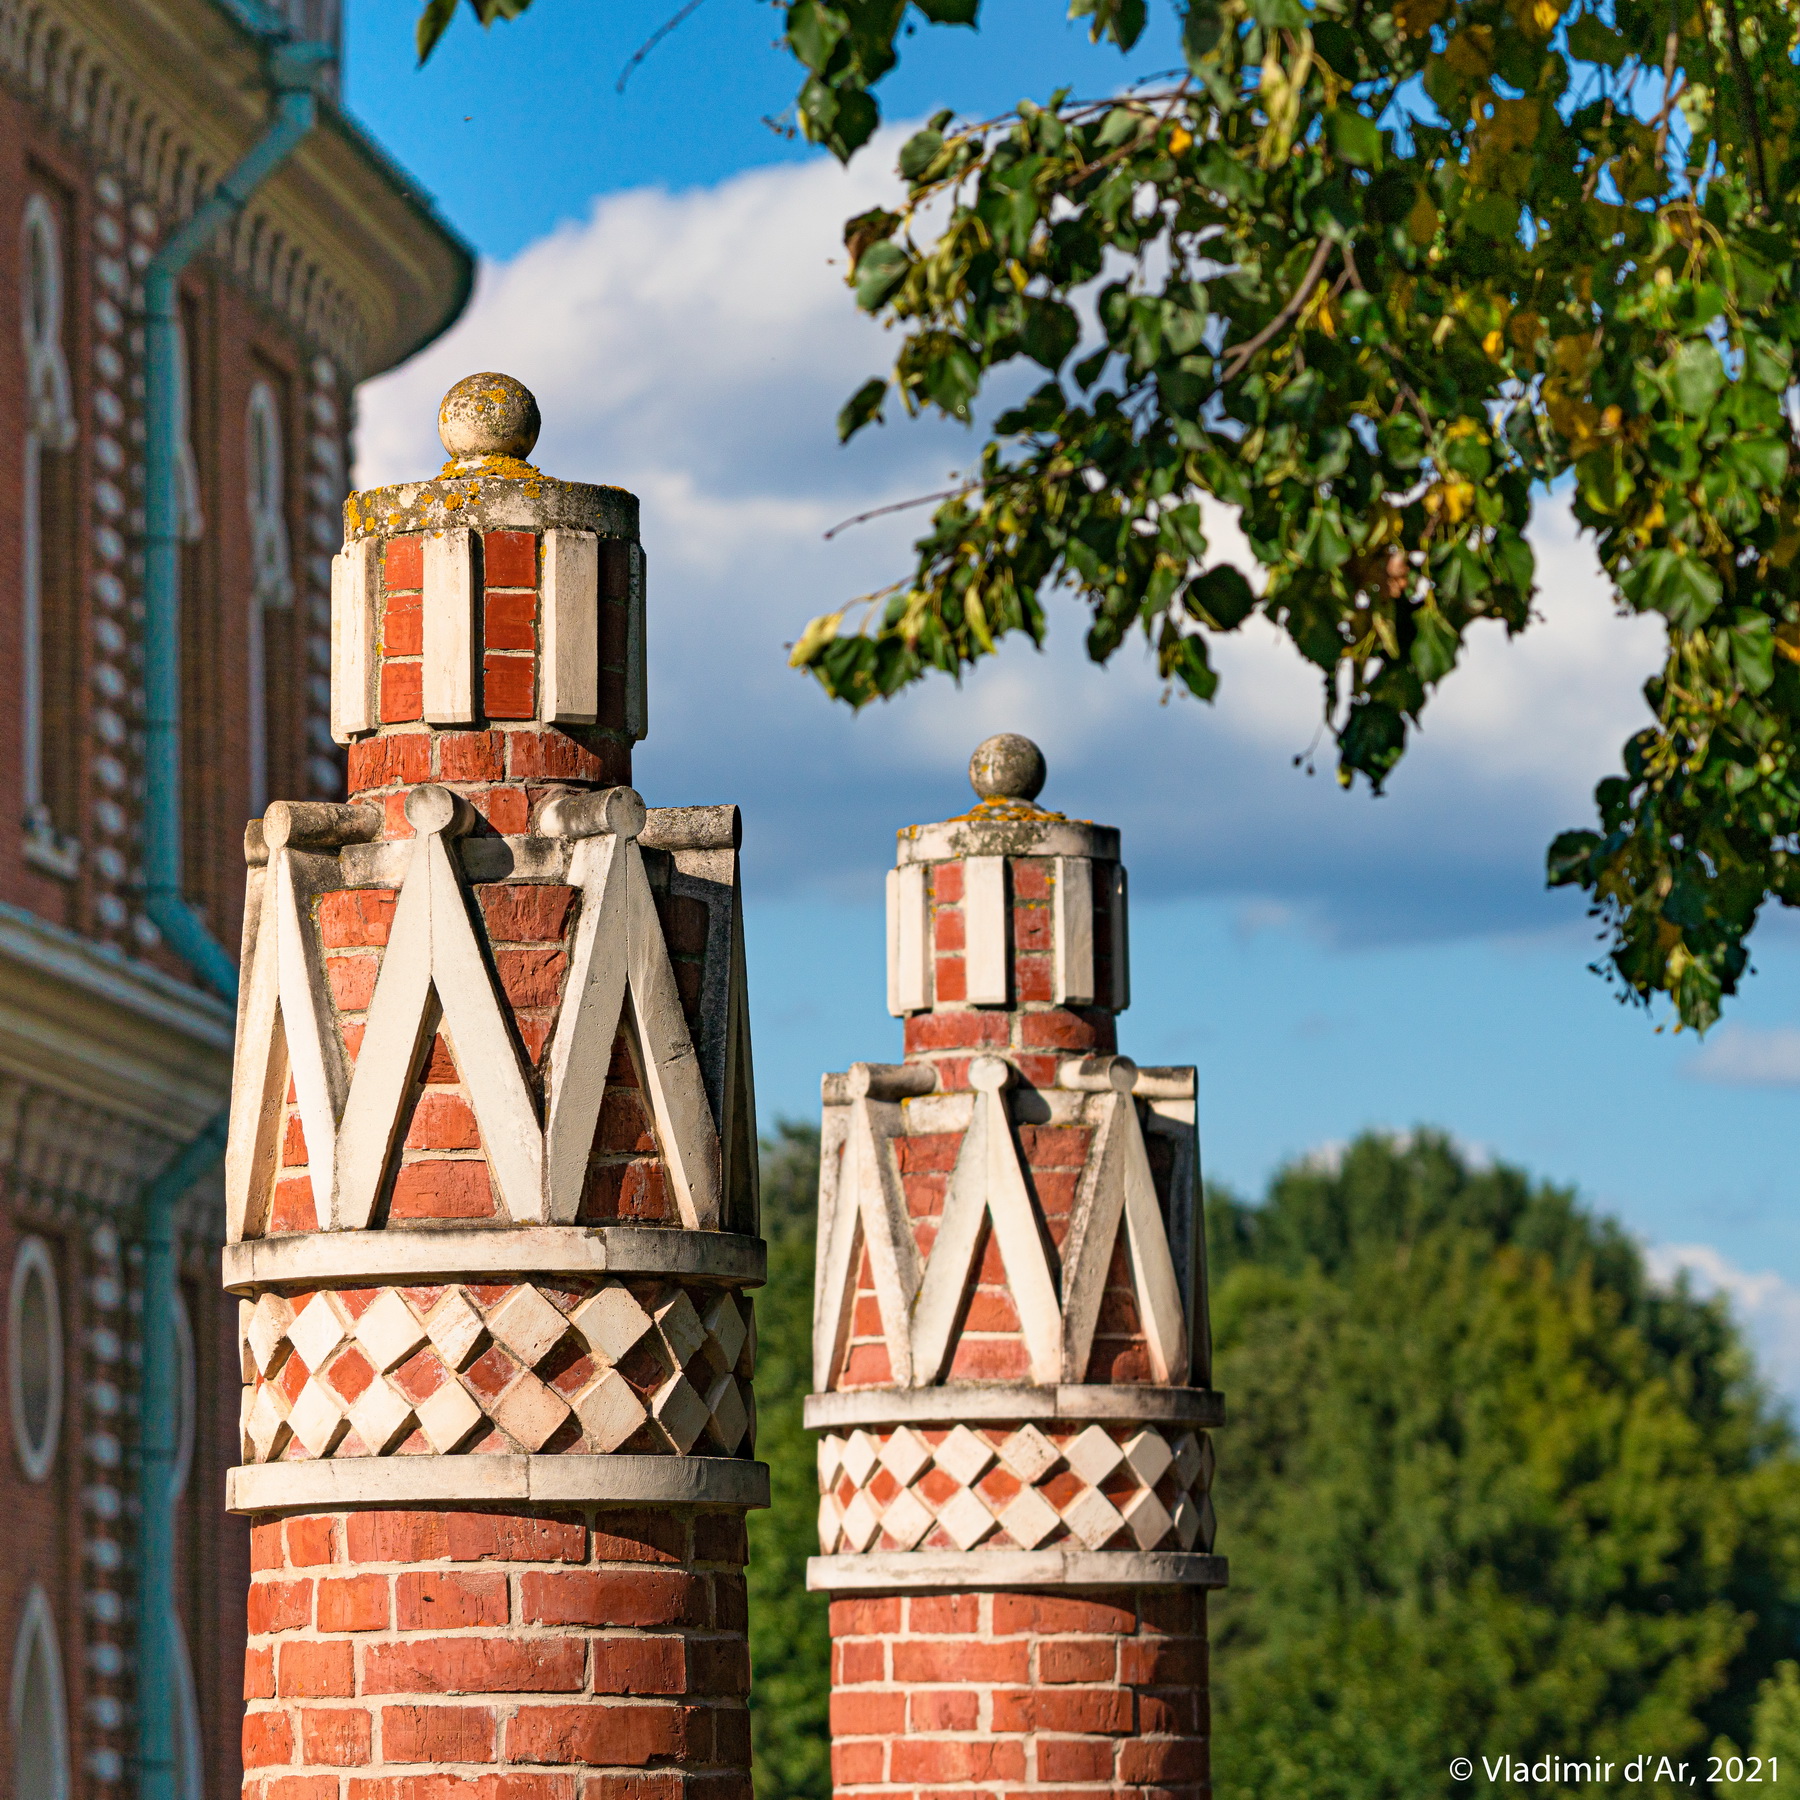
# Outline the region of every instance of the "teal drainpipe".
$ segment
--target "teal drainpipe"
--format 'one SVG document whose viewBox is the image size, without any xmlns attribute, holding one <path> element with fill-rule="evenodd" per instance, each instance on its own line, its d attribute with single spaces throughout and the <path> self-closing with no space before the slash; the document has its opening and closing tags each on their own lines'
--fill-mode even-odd
<svg viewBox="0 0 1800 1800">
<path fill-rule="evenodd" d="M 335 53 L 325 44 L 276 43 L 268 54 L 275 116 L 262 137 L 149 263 L 144 280 L 147 361 L 145 590 L 146 800 L 144 863 L 147 911 L 168 944 L 207 984 L 229 999 L 237 993 L 237 967 L 182 894 L 180 730 L 180 572 L 177 509 L 179 276 L 312 129 L 316 116 L 315 83 Z M 181 1411 L 175 1348 L 177 1273 L 175 1214 L 182 1197 L 217 1163 L 225 1148 L 228 1115 L 220 1114 L 178 1154 L 145 1191 L 142 1204 L 143 1288 L 139 1398 L 136 1710 L 137 1800 L 176 1800 L 176 1721 L 180 1691 L 174 1579 L 176 1498 L 172 1489 Z"/>
</svg>

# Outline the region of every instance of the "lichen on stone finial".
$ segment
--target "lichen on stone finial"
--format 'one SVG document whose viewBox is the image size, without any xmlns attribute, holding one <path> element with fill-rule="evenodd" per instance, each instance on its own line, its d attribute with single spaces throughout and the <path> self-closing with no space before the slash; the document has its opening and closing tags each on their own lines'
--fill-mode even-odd
<svg viewBox="0 0 1800 1800">
<path fill-rule="evenodd" d="M 534 394 L 519 381 L 501 373 L 486 372 L 468 376 L 448 390 L 439 408 L 438 425 L 440 439 L 450 459 L 443 472 L 447 475 L 476 473 L 502 475 L 536 474 L 527 460 L 541 430 L 541 415 Z"/>
<path fill-rule="evenodd" d="M 1033 803 L 1044 787 L 1048 771 L 1042 751 L 1032 740 L 1020 734 L 1004 733 L 988 737 L 973 752 L 969 766 L 969 778 L 976 795 L 984 802 Z"/>
</svg>

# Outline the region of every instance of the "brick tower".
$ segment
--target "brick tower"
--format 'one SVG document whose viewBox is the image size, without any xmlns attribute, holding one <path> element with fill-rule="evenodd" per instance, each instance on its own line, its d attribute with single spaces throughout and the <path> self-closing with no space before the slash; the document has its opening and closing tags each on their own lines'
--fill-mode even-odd
<svg viewBox="0 0 1800 1800">
<path fill-rule="evenodd" d="M 529 464 L 538 408 L 516 381 L 482 374 L 453 388 L 439 416 L 449 461 L 438 479 L 351 495 L 333 581 L 333 731 L 349 747 L 350 803 L 277 803 L 252 827 L 227 1195 L 226 1287 L 240 1298 L 245 1406 L 229 1504 L 254 1520 L 243 1757 L 251 1800 L 440 1800 L 447 1777 L 514 1800 L 748 1800 L 743 1512 L 767 1501 L 767 1471 L 753 1457 L 751 1287 L 762 1279 L 734 807 L 647 809 L 628 784 L 632 743 L 644 733 L 643 561 L 630 493 L 547 478 Z"/>
<path fill-rule="evenodd" d="M 1128 1003 L 1126 888 L 1116 831 L 1038 808 L 1044 760 L 1030 740 L 1008 734 L 983 743 L 970 764 L 979 804 L 963 818 L 904 829 L 888 884 L 889 1011 L 904 1019 L 905 1060 L 825 1076 L 814 1379 L 806 1423 L 819 1432 L 821 1549 L 809 1583 L 833 1594 L 833 1768 L 839 1796 L 958 1791 L 1199 1797 L 1209 1792 L 1205 1591 L 1226 1579 L 1213 1545 L 1210 1429 L 1222 1422 L 1221 1398 L 1211 1391 L 1193 1068 L 1139 1068 L 1116 1052 L 1115 1017 Z"/>
</svg>

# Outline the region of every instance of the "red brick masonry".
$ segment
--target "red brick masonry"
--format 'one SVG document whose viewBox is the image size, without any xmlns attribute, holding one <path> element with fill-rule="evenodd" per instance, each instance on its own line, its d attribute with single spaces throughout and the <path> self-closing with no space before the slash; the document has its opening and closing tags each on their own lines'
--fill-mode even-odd
<svg viewBox="0 0 1800 1800">
<path fill-rule="evenodd" d="M 546 1517 L 463 1510 L 315 1514 L 263 1522 L 254 1527 L 243 1747 L 246 1800 L 565 1800 L 750 1800 L 744 1525 L 740 1514 L 673 1509 L 604 1509 Z"/>
</svg>

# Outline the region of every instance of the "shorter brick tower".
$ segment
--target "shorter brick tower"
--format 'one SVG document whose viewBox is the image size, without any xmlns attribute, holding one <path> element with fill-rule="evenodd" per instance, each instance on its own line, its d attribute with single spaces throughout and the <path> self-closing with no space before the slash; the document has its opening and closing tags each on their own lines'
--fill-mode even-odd
<svg viewBox="0 0 1800 1800">
<path fill-rule="evenodd" d="M 1116 831 L 1038 808 L 1045 767 L 1035 744 L 1011 735 L 987 740 L 970 763 L 979 803 L 966 817 L 903 830 L 888 887 L 889 1009 L 905 1021 L 905 1060 L 825 1076 L 814 1376 L 806 1423 L 819 1432 L 821 1550 L 808 1582 L 833 1594 L 833 1775 L 839 1796 L 982 1792 L 1203 1797 L 1209 1790 L 1205 1590 L 1225 1583 L 1225 1561 L 1213 1555 L 1210 1430 L 1224 1415 L 1211 1389 L 1193 1068 L 1141 1068 L 1116 1053 L 1115 1017 L 1128 1003 L 1126 884 Z"/>
<path fill-rule="evenodd" d="M 749 1800 L 744 1510 L 767 1503 L 767 1468 L 753 1461 L 751 1287 L 762 1281 L 734 807 L 649 809 L 626 783 L 643 720 L 643 564 L 631 494 L 547 478 L 529 464 L 538 408 L 520 384 L 489 374 L 453 388 L 439 420 L 450 461 L 438 479 L 350 496 L 334 584 L 333 725 L 349 749 L 351 803 L 277 803 L 253 826 L 227 1192 L 225 1284 L 241 1301 L 244 1408 L 229 1504 L 254 1520 L 244 1736 L 247 1800 L 440 1800 L 460 1790 L 512 1800 Z"/>
</svg>

